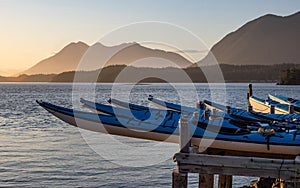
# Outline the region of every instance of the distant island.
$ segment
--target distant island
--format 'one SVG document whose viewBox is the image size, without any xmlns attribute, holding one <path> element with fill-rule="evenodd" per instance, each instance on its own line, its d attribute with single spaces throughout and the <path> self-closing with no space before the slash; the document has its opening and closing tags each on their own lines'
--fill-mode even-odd
<svg viewBox="0 0 300 188">
<path fill-rule="evenodd" d="M 138 82 L 151 83 L 149 82 L 157 83 L 166 82 L 162 80 L 154 77 L 148 78 L 148 75 L 167 75 L 168 82 L 178 83 L 187 81 L 177 76 L 182 74 L 182 70 L 190 77 L 192 82 L 197 83 L 206 83 L 207 81 L 203 71 L 208 70 L 213 70 L 217 67 L 212 66 L 208 66 L 200 68 L 198 67 L 190 67 L 182 69 L 173 67 L 163 68 L 151 68 L 135 67 L 123 65 L 106 66 L 105 68 L 92 71 L 78 71 L 76 82 L 88 82 L 111 83 L 116 82 L 116 79 L 120 72 L 126 68 L 126 76 L 122 80 L 118 80 L 117 82 L 130 83 L 134 83 L 141 77 L 147 78 Z M 300 64 L 282 64 L 269 66 L 265 65 L 246 65 L 242 66 L 238 65 L 229 65 L 221 64 L 220 67 L 223 73 L 225 83 L 226 82 L 255 82 L 276 83 L 281 81 L 283 72 L 284 74 L 286 70 L 300 70 Z M 62 83 L 73 82 L 74 80 L 75 71 L 70 71 L 57 74 L 46 74 L 26 75 L 22 75 L 15 77 L 0 77 L 0 82 L 55 82 Z M 294 78 L 295 74 L 299 76 L 299 72 L 293 72 L 292 77 L 289 73 L 289 78 Z M 223 82 L 223 80 L 210 80 L 210 82 Z M 297 83 L 293 82 L 291 83 L 295 84 Z M 280 83 L 283 84 L 287 83 Z"/>
<path fill-rule="evenodd" d="M 300 69 L 292 68 L 282 71 L 280 79 L 278 83 L 280 85 L 300 85 Z"/>
<path fill-rule="evenodd" d="M 180 69 L 184 70 L 191 78 L 192 82 L 207 82 L 203 73 L 196 65 L 205 69 L 210 69 L 214 68 L 215 60 L 219 63 L 226 82 L 276 82 L 279 84 L 300 84 L 298 77 L 300 67 L 300 55 L 299 51 L 300 39 L 299 35 L 300 31 L 300 12 L 284 17 L 268 14 L 253 20 L 227 35 L 212 47 L 207 56 L 198 62 L 193 63 L 188 60 L 179 54 L 158 49 L 151 49 L 134 42 L 130 43 L 125 43 L 114 46 L 105 46 L 99 42 L 91 46 L 81 42 L 71 43 L 66 46 L 56 54 L 41 61 L 32 67 L 20 73 L 19 76 L 11 77 L 6 77 L 0 76 L 0 82 L 72 82 L 76 69 L 80 63 L 87 65 L 78 72 L 82 77 L 78 82 L 90 82 L 97 72 L 105 65 L 101 73 L 97 82 L 114 82 L 117 74 L 127 66 L 128 72 L 132 71 L 132 75 L 122 81 L 129 82 L 135 80 L 134 75 L 139 75 L 153 72 L 157 75 L 169 75 L 172 82 L 183 82 L 178 76 Z M 145 63 L 149 66 L 132 66 L 131 63 L 137 61 L 141 61 L 141 64 Z M 145 80 L 145 82 L 162 82 L 162 80 L 151 78 Z M 161 66 L 166 62 L 172 62 L 170 66 Z M 84 59 L 90 63 L 82 62 L 83 56 L 88 57 Z M 215 58 L 212 58 L 212 53 Z"/>
</svg>

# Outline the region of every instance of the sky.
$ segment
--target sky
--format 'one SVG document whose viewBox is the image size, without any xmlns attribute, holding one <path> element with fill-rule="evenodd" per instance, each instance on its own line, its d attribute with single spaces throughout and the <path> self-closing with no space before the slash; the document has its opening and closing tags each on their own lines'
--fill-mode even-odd
<svg viewBox="0 0 300 188">
<path fill-rule="evenodd" d="M 179 47 L 185 41 L 183 47 L 178 48 L 181 50 L 197 50 L 201 51 L 197 46 L 190 43 L 193 37 L 197 37 L 202 42 L 199 48 L 204 46 L 209 49 L 227 34 L 239 28 L 247 22 L 266 14 L 273 14 L 281 16 L 286 16 L 300 11 L 300 1 L 266 0 L 205 0 L 191 0 L 187 1 L 171 0 L 158 0 L 154 1 L 138 0 L 0 0 L 0 75 L 6 73 L 13 74 L 18 71 L 23 70 L 32 66 L 41 60 L 53 55 L 63 48 L 63 47 L 72 42 L 82 41 L 90 45 L 100 41 L 108 45 L 116 45 L 121 42 L 148 41 L 144 44 L 149 44 L 149 41 L 155 41 L 151 46 L 160 46 L 156 43 L 160 41 Z M 163 23 L 164 26 L 156 26 L 160 24 L 138 24 L 138 28 L 143 27 L 145 30 L 135 31 L 136 23 Z M 192 35 L 191 40 L 185 40 L 186 36 L 180 34 L 184 32 L 176 32 L 174 28 L 183 31 Z M 166 25 L 173 26 L 168 28 Z M 130 26 L 133 23 L 134 27 Z M 167 38 L 168 40 L 162 41 Z"/>
</svg>

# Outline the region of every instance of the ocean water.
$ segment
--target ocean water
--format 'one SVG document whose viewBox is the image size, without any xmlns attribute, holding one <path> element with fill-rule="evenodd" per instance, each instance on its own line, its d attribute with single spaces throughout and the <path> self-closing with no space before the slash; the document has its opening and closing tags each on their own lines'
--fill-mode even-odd
<svg viewBox="0 0 300 188">
<path fill-rule="evenodd" d="M 200 99 L 210 99 L 230 105 L 246 109 L 247 99 L 246 101 L 247 84 L 215 84 L 211 85 L 203 84 L 192 85 L 188 84 L 144 84 L 139 85 L 121 84 L 116 86 L 109 84 L 82 85 L 73 88 L 72 84 L 53 84 L 31 83 L 24 84 L 10 83 L 2 83 L 0 87 L 0 180 L 0 187 L 171 187 L 171 174 L 176 165 L 172 159 L 173 155 L 178 149 L 177 144 L 161 144 L 156 142 L 108 135 L 79 130 L 78 128 L 69 125 L 56 118 L 37 105 L 36 100 L 43 100 L 60 105 L 88 111 L 79 104 L 79 98 L 94 99 L 100 102 L 106 102 L 110 96 L 148 106 L 147 96 L 151 94 L 157 97 L 173 102 L 180 102 L 185 105 L 192 106 Z M 299 99 L 300 87 L 294 86 L 277 86 L 273 84 L 253 84 L 253 94 L 266 99 L 267 93 L 273 93 L 285 95 Z M 250 181 L 256 179 L 255 177 L 233 177 L 233 187 L 240 187 L 244 185 L 248 185 Z M 197 175 L 191 174 L 189 178 L 189 184 L 192 188 L 197 186 Z"/>
</svg>

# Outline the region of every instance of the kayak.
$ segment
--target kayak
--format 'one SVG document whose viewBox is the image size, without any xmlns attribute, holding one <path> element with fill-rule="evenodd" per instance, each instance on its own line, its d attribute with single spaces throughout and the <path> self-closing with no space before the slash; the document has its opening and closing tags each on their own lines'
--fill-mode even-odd
<svg viewBox="0 0 300 188">
<path fill-rule="evenodd" d="M 138 105 L 134 104 L 121 101 L 116 99 L 110 98 L 108 101 L 109 103 L 114 104 L 118 106 L 125 107 L 123 108 L 128 108 L 136 110 L 149 110 L 149 108 L 141 105 Z"/>
<path fill-rule="evenodd" d="M 179 112 L 192 112 L 197 111 L 197 108 L 189 107 L 176 104 L 168 102 L 154 98 L 152 95 L 149 95 L 148 100 L 160 107 Z"/>
<path fill-rule="evenodd" d="M 174 124 L 177 124 L 181 117 L 186 116 L 189 120 L 194 116 L 194 112 L 192 113 L 185 113 L 183 114 L 175 111 L 158 109 L 147 108 L 147 109 L 143 108 L 139 109 L 127 109 L 115 107 L 108 105 L 97 103 L 81 98 L 80 101 L 87 107 L 93 111 L 97 111 L 103 113 L 119 117 L 135 118 L 142 121 L 151 121 L 151 123 L 158 123 L 162 122 Z M 231 120 L 231 123 L 223 123 L 223 128 L 238 129 L 253 129 L 257 130 L 260 126 L 259 124 L 255 124 L 247 122 L 247 124 L 244 122 Z M 218 121 L 220 126 L 224 120 L 223 118 L 209 118 L 209 113 L 207 119 L 204 118 L 204 110 L 198 110 L 194 111 L 198 114 L 198 123 L 203 123 L 208 124 L 208 121 L 214 119 L 215 123 Z M 125 105 L 128 106 L 130 105 Z M 200 113 L 200 118 L 199 116 Z"/>
<path fill-rule="evenodd" d="M 192 132 L 191 145 L 199 146 L 202 139 L 212 141 L 212 144 L 208 147 L 215 149 L 219 149 L 242 152 L 258 153 L 264 155 L 281 155 L 285 157 L 294 157 L 300 154 L 300 138 L 297 131 L 293 133 L 289 132 L 259 131 L 248 131 L 246 130 L 240 131 L 233 129 L 222 129 L 222 126 L 217 124 L 221 122 L 208 121 L 208 124 L 204 123 L 194 123 L 190 119 L 189 127 Z M 49 103 L 41 101 L 37 101 L 38 104 L 52 114 L 65 122 L 69 124 L 83 129 L 110 134 L 158 141 L 163 141 L 177 143 L 179 142 L 179 133 L 178 124 L 175 123 L 171 125 L 164 122 L 160 124 L 154 124 L 150 122 L 146 122 L 132 118 L 122 117 L 118 117 L 110 115 L 99 114 L 88 112 L 83 112 L 59 106 Z M 231 123 L 228 121 L 224 121 L 221 123 Z M 121 122 L 127 122 L 125 124 Z"/>
<path fill-rule="evenodd" d="M 289 107 L 289 105 L 287 104 L 282 104 L 276 101 L 270 99 L 264 100 L 254 96 L 250 96 L 249 99 L 249 103 L 253 108 L 254 111 L 265 113 L 270 113 L 271 111 L 271 106 L 275 107 L 274 108 L 274 113 L 277 114 L 290 114 Z"/>
<path fill-rule="evenodd" d="M 203 101 L 206 107 L 213 108 L 223 111 L 224 112 L 217 112 L 215 113 L 219 116 L 224 116 L 224 119 L 234 119 L 253 122 L 257 122 L 270 124 L 271 127 L 274 127 L 288 129 L 300 129 L 300 116 L 297 114 L 270 114 L 258 112 L 252 110 L 248 112 L 244 110 L 228 106 L 226 106 L 213 102 L 206 100 Z M 180 105 L 175 104 L 167 102 L 166 102 L 152 97 L 148 99 L 155 103 L 161 105 L 165 104 L 169 109 L 173 109 L 178 110 Z M 184 107 L 190 109 L 192 108 L 190 107 Z"/>
<path fill-rule="evenodd" d="M 225 106 L 221 104 L 216 103 L 208 100 L 205 100 L 203 101 L 205 105 L 211 108 L 215 108 L 219 110 L 223 111 L 229 114 L 230 116 L 241 119 L 248 121 L 261 122 L 269 122 L 264 119 L 257 117 L 254 116 L 250 113 L 242 109 L 236 108 L 229 106 Z"/>
<path fill-rule="evenodd" d="M 221 106 L 216 106 L 218 107 L 214 107 L 214 109 L 216 108 L 220 110 L 222 110 L 222 112 L 218 111 L 214 111 L 215 115 L 218 116 L 223 117 L 227 119 L 238 119 L 246 121 L 258 122 L 262 122 L 263 120 L 260 118 L 255 117 L 252 115 L 244 111 L 235 110 L 231 110 L 231 113 L 229 114 L 224 112 L 226 108 L 225 106 L 219 107 Z M 172 109 L 176 111 L 181 111 L 179 110 L 188 111 L 194 111 L 198 109 L 196 108 L 188 107 L 175 104 L 158 99 L 157 99 L 152 96 L 151 96 L 147 99 L 154 103 L 161 106 L 165 106 L 169 109 Z M 212 103 L 206 100 L 206 103 L 203 103 L 207 106 L 211 106 L 212 108 Z"/>
<path fill-rule="evenodd" d="M 280 95 L 269 94 L 269 96 L 268 96 L 271 100 L 276 101 L 282 104 L 292 105 L 294 106 L 294 110 L 299 113 L 300 113 L 300 102 L 299 100 L 284 96 Z"/>
<path fill-rule="evenodd" d="M 169 111 L 154 109 L 151 110 L 142 106 L 144 108 L 140 109 L 126 109 L 122 108 L 114 107 L 110 105 L 100 104 L 102 103 L 96 103 L 82 98 L 81 97 L 80 102 L 84 104 L 84 106 L 90 109 L 90 110 L 110 115 L 113 115 L 119 117 L 135 118 L 138 120 L 142 121 L 146 121 L 148 120 L 153 122 L 151 123 L 159 123 L 164 120 L 163 119 L 163 118 L 169 120 L 165 123 L 169 123 L 173 124 L 177 122 L 178 122 L 181 117 L 181 114 L 177 112 Z M 189 117 L 191 117 L 191 114 L 189 114 Z"/>
<path fill-rule="evenodd" d="M 97 111 L 100 113 L 104 113 L 112 115 L 116 113 L 120 115 L 133 116 L 138 119 L 143 120 L 148 119 L 152 113 L 160 112 L 160 116 L 165 113 L 169 114 L 171 112 L 175 114 L 174 117 L 177 118 L 176 121 L 180 119 L 180 114 L 186 115 L 190 118 L 193 114 L 195 112 L 202 115 L 206 114 L 206 119 L 212 119 L 229 120 L 239 127 L 242 128 L 247 128 L 251 130 L 256 130 L 261 127 L 267 128 L 266 127 L 291 129 L 291 127 L 287 126 L 282 127 L 277 125 L 275 126 L 270 125 L 271 121 L 253 121 L 254 117 L 249 121 L 245 119 L 237 118 L 231 116 L 223 112 L 210 110 L 211 109 L 200 109 L 188 107 L 181 108 L 184 109 L 189 109 L 189 111 L 183 111 L 181 112 L 175 109 L 175 110 L 171 108 L 166 108 L 166 110 L 162 109 L 155 109 L 118 100 L 116 99 L 110 99 L 109 102 L 125 108 L 130 109 L 130 112 L 123 109 L 115 109 L 117 110 L 110 109 L 110 111 L 106 111 L 110 108 L 115 108 L 113 107 L 108 107 L 105 105 L 100 103 L 96 103 L 83 99 L 80 100 L 84 105 L 93 111 Z M 170 105 L 180 106 L 172 103 L 167 103 L 167 107 Z M 129 107 L 134 106 L 134 109 Z M 261 123 L 268 123 L 266 124 L 259 124 Z M 158 100 L 161 102 L 163 101 Z"/>
<path fill-rule="evenodd" d="M 242 109 L 226 106 L 213 102 L 206 100 L 202 101 L 207 105 L 217 109 L 225 111 L 226 109 L 230 109 L 230 115 L 235 116 L 237 116 L 241 118 L 244 117 L 254 116 L 258 118 L 258 121 L 262 122 L 269 121 L 285 122 L 289 123 L 289 126 L 293 128 L 299 127 L 300 123 L 300 116 L 297 114 L 270 114 L 266 113 L 258 112 L 252 110 L 248 112 Z"/>
</svg>

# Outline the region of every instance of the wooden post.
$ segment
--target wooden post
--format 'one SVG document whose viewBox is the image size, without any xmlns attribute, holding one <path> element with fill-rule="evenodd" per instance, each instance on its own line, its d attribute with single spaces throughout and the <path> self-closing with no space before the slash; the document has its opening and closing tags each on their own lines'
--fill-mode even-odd
<svg viewBox="0 0 300 188">
<path fill-rule="evenodd" d="M 226 111 L 224 111 L 228 114 L 232 113 L 231 112 L 231 110 L 230 106 L 226 106 Z"/>
<path fill-rule="evenodd" d="M 209 115 L 208 110 L 205 110 L 204 113 L 204 119 L 207 120 L 209 119 Z"/>
<path fill-rule="evenodd" d="M 198 124 L 199 120 L 199 112 L 194 112 L 193 115 L 193 124 L 196 125 Z"/>
<path fill-rule="evenodd" d="M 294 106 L 293 105 L 289 105 L 288 110 L 289 114 L 293 114 L 294 112 Z"/>
<path fill-rule="evenodd" d="M 189 123 L 186 115 L 184 115 L 179 121 L 180 140 L 180 152 L 185 153 L 189 153 L 189 149 L 191 145 L 191 139 L 189 127 Z"/>
<path fill-rule="evenodd" d="M 198 101 L 196 105 L 197 110 L 198 109 L 205 110 L 205 105 L 203 101 Z"/>
<path fill-rule="evenodd" d="M 199 183 L 198 187 L 201 188 L 213 188 L 214 186 L 214 175 L 212 174 L 199 174 Z"/>
<path fill-rule="evenodd" d="M 211 112 L 213 117 L 214 116 L 216 115 L 216 109 L 214 107 Z"/>
<path fill-rule="evenodd" d="M 252 96 L 252 84 L 248 84 L 248 97 L 253 97 Z M 249 99 L 250 98 L 248 98 L 248 99 Z"/>
<path fill-rule="evenodd" d="M 187 188 L 188 180 L 188 174 L 186 173 L 182 173 L 177 169 L 173 169 L 172 176 L 172 188 Z"/>
<path fill-rule="evenodd" d="M 250 112 L 252 112 L 253 108 L 251 105 L 248 105 L 247 111 Z"/>
<path fill-rule="evenodd" d="M 272 104 L 270 107 L 270 114 L 275 114 L 275 108 Z"/>
<path fill-rule="evenodd" d="M 230 175 L 219 175 L 218 186 L 218 188 L 232 188 L 232 176 Z"/>
<path fill-rule="evenodd" d="M 252 84 L 248 84 L 248 90 L 247 94 L 248 106 L 252 105 L 250 104 L 250 100 L 249 100 L 251 96 L 252 98 Z"/>
</svg>

